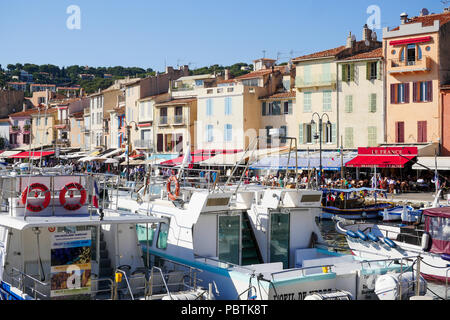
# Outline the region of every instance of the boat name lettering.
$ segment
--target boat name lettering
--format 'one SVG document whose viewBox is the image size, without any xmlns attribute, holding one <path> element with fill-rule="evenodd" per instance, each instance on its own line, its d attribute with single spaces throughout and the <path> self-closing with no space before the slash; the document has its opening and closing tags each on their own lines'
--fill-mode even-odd
<svg viewBox="0 0 450 320">
<path fill-rule="evenodd" d="M 318 290 L 308 291 L 293 293 L 289 293 L 274 295 L 273 298 L 275 300 L 304 300 L 305 297 L 312 294 L 319 293 L 330 293 L 334 291 L 331 289 L 324 289 L 322 290 Z"/>
</svg>

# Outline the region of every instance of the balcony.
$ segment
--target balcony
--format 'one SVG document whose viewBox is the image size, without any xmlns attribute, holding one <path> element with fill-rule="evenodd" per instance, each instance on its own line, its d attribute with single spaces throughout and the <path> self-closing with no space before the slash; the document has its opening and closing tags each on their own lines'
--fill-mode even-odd
<svg viewBox="0 0 450 320">
<path fill-rule="evenodd" d="M 11 126 L 10 129 L 11 134 L 12 133 L 19 132 L 19 126 Z"/>
<path fill-rule="evenodd" d="M 70 130 L 70 123 L 69 119 L 65 119 L 61 120 L 55 120 L 54 127 L 55 129 L 67 131 Z"/>
<path fill-rule="evenodd" d="M 310 77 L 307 79 L 303 78 L 305 77 L 299 77 L 301 76 L 296 77 L 295 85 L 298 90 L 301 90 L 310 88 L 331 87 L 336 88 L 336 74 L 330 73 L 332 74 L 315 74 Z"/>
<path fill-rule="evenodd" d="M 31 129 L 31 125 L 27 124 L 28 125 L 24 125 L 23 128 L 23 132 L 25 133 L 29 133 Z"/>
<path fill-rule="evenodd" d="M 161 126 L 166 126 L 170 125 L 168 123 L 168 117 L 166 116 L 160 116 L 159 119 L 159 121 L 158 125 Z"/>
<path fill-rule="evenodd" d="M 82 126 L 81 131 L 84 133 L 89 133 L 90 131 L 90 126 Z"/>
<path fill-rule="evenodd" d="M 181 84 L 175 87 L 172 87 L 172 91 L 185 91 L 194 90 L 194 86 L 193 85 Z"/>
<path fill-rule="evenodd" d="M 185 119 L 183 115 L 175 115 L 174 118 L 173 125 L 185 125 Z"/>
<path fill-rule="evenodd" d="M 152 150 L 153 148 L 153 141 L 151 140 L 134 140 L 134 148 L 144 149 L 148 150 Z"/>
<path fill-rule="evenodd" d="M 410 60 L 404 59 L 403 60 L 397 59 L 390 59 L 388 66 L 390 67 L 387 73 L 394 74 L 419 73 L 420 72 L 431 72 L 431 65 L 432 61 L 430 57 L 426 56 L 425 58 L 419 59 Z"/>
</svg>

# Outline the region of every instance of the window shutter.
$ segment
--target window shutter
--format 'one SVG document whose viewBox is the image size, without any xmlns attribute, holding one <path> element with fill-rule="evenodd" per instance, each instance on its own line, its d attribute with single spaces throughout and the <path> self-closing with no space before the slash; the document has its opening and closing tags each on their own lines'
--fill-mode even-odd
<svg viewBox="0 0 450 320">
<path fill-rule="evenodd" d="M 423 142 L 422 131 L 422 121 L 418 121 L 417 124 L 417 131 L 418 129 L 417 138 L 417 142 Z"/>
<path fill-rule="evenodd" d="M 376 111 L 377 98 L 377 94 L 370 94 L 369 97 L 369 112 L 375 113 Z"/>
<path fill-rule="evenodd" d="M 400 143 L 404 143 L 404 122 L 399 122 L 397 123 L 398 125 L 398 137 L 397 142 Z"/>
<path fill-rule="evenodd" d="M 417 82 L 413 82 L 413 102 L 417 102 L 418 100 L 418 84 Z"/>
<path fill-rule="evenodd" d="M 427 84 L 427 100 L 428 102 L 432 102 L 433 100 L 433 90 L 432 81 L 428 81 Z"/>
<path fill-rule="evenodd" d="M 343 82 L 347 82 L 347 66 L 348 66 L 347 64 L 343 64 L 342 67 L 342 80 Z"/>
<path fill-rule="evenodd" d="M 369 80 L 370 80 L 371 76 L 370 78 L 371 72 L 371 64 L 372 63 L 368 62 L 366 64 L 366 79 Z"/>
<path fill-rule="evenodd" d="M 337 137 L 336 124 L 332 124 L 332 141 L 330 142 L 336 143 L 337 141 Z"/>
<path fill-rule="evenodd" d="M 391 104 L 395 104 L 396 103 L 395 100 L 395 84 L 391 84 Z"/>
<path fill-rule="evenodd" d="M 288 114 L 293 114 L 293 104 L 291 100 L 289 100 L 288 103 Z"/>
<path fill-rule="evenodd" d="M 427 142 L 427 121 L 423 121 L 422 124 L 422 134 L 423 142 Z"/>
<path fill-rule="evenodd" d="M 262 116 L 265 116 L 266 114 L 266 102 L 262 102 Z"/>
<path fill-rule="evenodd" d="M 300 124 L 299 127 L 299 144 L 304 144 L 304 124 Z"/>
<path fill-rule="evenodd" d="M 410 83 L 406 83 L 405 86 L 404 95 L 405 93 L 405 100 L 404 98 L 405 103 L 409 103 L 410 101 Z"/>
<path fill-rule="evenodd" d="M 380 80 L 382 79 L 382 61 L 378 61 L 377 64 L 377 79 Z"/>
<path fill-rule="evenodd" d="M 350 71 L 350 81 L 354 81 L 355 75 L 355 65 L 353 64 L 349 65 L 351 66 Z"/>
<path fill-rule="evenodd" d="M 399 141 L 399 126 L 400 128 L 399 122 L 396 122 L 395 125 L 395 142 L 398 143 Z"/>
</svg>

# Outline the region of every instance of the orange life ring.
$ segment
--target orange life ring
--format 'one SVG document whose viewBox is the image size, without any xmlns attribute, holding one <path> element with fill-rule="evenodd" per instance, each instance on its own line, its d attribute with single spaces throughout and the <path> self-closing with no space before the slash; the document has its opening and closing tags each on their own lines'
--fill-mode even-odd
<svg viewBox="0 0 450 320">
<path fill-rule="evenodd" d="M 75 211 L 79 209 L 85 204 L 87 196 L 86 190 L 83 187 L 83 186 L 78 183 L 72 182 L 73 183 L 69 183 L 62 188 L 59 195 L 59 200 L 61 205 L 67 210 L 71 211 Z M 70 204 L 66 203 L 66 193 L 71 189 L 76 189 L 80 191 L 80 193 L 81 197 L 79 202 L 74 204 Z M 73 194 L 71 194 L 70 197 L 73 197 Z"/>
<path fill-rule="evenodd" d="M 175 201 L 178 197 L 180 193 L 180 186 L 177 177 L 173 175 L 174 176 L 169 177 L 169 178 L 167 181 L 167 188 L 168 196 L 170 200 Z M 175 184 L 175 193 L 172 193 L 171 190 L 171 185 L 173 181 Z"/>
<path fill-rule="evenodd" d="M 50 190 L 43 184 L 37 183 L 33 183 L 23 191 L 22 195 L 21 200 L 24 205 L 27 204 L 27 209 L 30 211 L 35 212 L 39 212 L 48 207 L 49 203 L 50 203 L 51 197 Z M 28 194 L 32 191 L 37 189 L 45 193 L 45 197 L 43 203 L 38 205 L 34 205 L 27 202 Z M 35 197 L 37 198 L 37 193 L 35 193 Z"/>
</svg>

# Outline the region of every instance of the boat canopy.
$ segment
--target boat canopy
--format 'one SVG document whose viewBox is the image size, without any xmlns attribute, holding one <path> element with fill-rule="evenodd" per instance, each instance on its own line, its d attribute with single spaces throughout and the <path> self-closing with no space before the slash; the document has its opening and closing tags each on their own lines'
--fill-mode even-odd
<svg viewBox="0 0 450 320">
<path fill-rule="evenodd" d="M 450 254 L 450 207 L 441 207 L 437 208 L 427 209 L 423 211 L 425 218 L 425 230 L 430 234 L 431 238 L 431 245 L 430 252 L 438 254 Z"/>
</svg>

